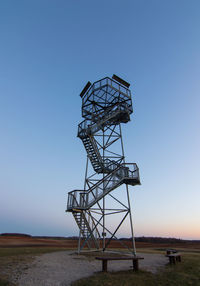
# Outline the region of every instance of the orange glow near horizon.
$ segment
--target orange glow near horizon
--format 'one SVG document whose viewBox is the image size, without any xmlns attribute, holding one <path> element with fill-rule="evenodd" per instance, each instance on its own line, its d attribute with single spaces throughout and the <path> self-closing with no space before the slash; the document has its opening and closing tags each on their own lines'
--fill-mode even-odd
<svg viewBox="0 0 200 286">
<path fill-rule="evenodd" d="M 190 223 L 188 222 L 184 224 L 184 221 L 183 223 L 173 222 L 175 223 L 167 224 L 149 224 L 148 227 L 143 225 L 143 226 L 136 225 L 134 228 L 134 233 L 135 237 L 145 236 L 148 237 L 168 237 L 180 239 L 196 240 L 200 240 L 200 228 L 198 223 L 194 222 L 195 223 Z M 121 237 L 129 237 L 131 236 L 129 228 L 127 224 L 126 227 L 120 229 L 118 233 Z"/>
</svg>

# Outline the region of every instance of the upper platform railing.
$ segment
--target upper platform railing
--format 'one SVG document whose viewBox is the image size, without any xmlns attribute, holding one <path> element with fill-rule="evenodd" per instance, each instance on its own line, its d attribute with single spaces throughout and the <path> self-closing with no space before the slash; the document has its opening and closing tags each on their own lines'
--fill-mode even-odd
<svg viewBox="0 0 200 286">
<path fill-rule="evenodd" d="M 126 103 L 126 106 L 130 115 L 133 111 L 132 106 L 131 92 L 128 88 L 124 86 L 112 79 L 108 77 L 107 77 L 95 82 L 94 82 L 83 96 L 82 99 L 82 116 L 86 119 L 93 120 L 97 115 L 99 116 L 105 112 L 105 109 L 113 106 L 117 104 L 118 105 Z"/>
</svg>

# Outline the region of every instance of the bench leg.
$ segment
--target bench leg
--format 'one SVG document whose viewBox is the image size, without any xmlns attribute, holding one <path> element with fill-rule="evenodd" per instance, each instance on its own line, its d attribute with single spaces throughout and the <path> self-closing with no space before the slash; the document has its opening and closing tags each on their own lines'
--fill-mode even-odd
<svg viewBox="0 0 200 286">
<path fill-rule="evenodd" d="M 137 271 L 139 270 L 139 266 L 138 259 L 134 259 L 133 262 L 133 272 L 134 270 Z"/>
<path fill-rule="evenodd" d="M 103 272 L 107 272 L 107 260 L 102 260 L 102 270 Z"/>
<path fill-rule="evenodd" d="M 178 262 L 181 262 L 181 256 L 177 256 L 176 259 Z"/>
<path fill-rule="evenodd" d="M 175 257 L 169 257 L 169 260 L 170 264 L 175 264 L 176 260 Z"/>
</svg>

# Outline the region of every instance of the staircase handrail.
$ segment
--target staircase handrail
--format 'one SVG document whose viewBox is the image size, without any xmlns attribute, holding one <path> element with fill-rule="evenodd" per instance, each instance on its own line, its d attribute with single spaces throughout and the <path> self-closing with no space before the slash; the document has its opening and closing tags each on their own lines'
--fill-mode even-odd
<svg viewBox="0 0 200 286">
<path fill-rule="evenodd" d="M 87 190 L 74 190 L 68 193 L 68 202 L 67 209 L 74 208 L 86 208 L 91 205 L 92 201 L 89 200 L 89 195 L 92 194 L 94 195 L 93 191 L 98 188 L 101 184 L 111 177 L 113 177 L 114 182 L 111 187 L 107 188 L 106 192 L 103 193 L 103 195 L 107 194 L 111 189 L 113 189 L 120 184 L 120 182 L 124 180 L 125 178 L 132 179 L 138 179 L 139 177 L 139 171 L 138 167 L 136 163 L 122 163 L 116 168 L 111 172 L 109 173 L 90 188 Z M 124 171 L 125 167 L 128 172 L 122 172 L 121 177 L 119 172 L 117 175 L 117 173 L 120 169 Z M 133 165 L 131 166 L 135 168 L 132 172 L 128 167 L 125 166 L 127 165 Z M 79 202 L 77 199 L 77 193 L 80 193 L 79 198 Z M 98 197 L 95 198 L 99 200 L 102 196 L 102 195 Z M 74 205 L 75 204 L 71 203 L 75 201 L 77 203 Z M 69 198 L 72 197 L 72 199 Z"/>
<path fill-rule="evenodd" d="M 92 120 L 94 121 L 87 119 L 83 120 L 82 122 L 78 124 L 78 137 L 82 138 L 81 131 L 86 133 L 84 135 L 84 136 L 96 134 L 95 133 L 98 131 L 103 127 L 105 122 L 106 122 L 106 125 L 108 125 L 108 121 L 112 119 L 112 117 L 114 117 L 119 113 L 127 111 L 128 113 L 128 108 L 125 102 L 125 106 L 122 104 L 118 104 L 120 103 L 112 105 L 115 107 L 117 106 L 117 107 L 114 111 L 112 106 L 105 114 L 105 111 L 101 114 L 104 114 L 100 119 L 97 117 L 98 120 Z"/>
</svg>

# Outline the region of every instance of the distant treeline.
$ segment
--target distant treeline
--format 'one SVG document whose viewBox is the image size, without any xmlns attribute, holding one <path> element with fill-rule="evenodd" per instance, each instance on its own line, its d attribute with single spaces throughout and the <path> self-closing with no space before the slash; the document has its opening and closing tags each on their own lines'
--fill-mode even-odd
<svg viewBox="0 0 200 286">
<path fill-rule="evenodd" d="M 200 240 L 188 240 L 173 238 L 156 237 L 146 237 L 142 236 L 144 237 L 136 237 L 135 240 L 137 242 L 155 243 L 175 243 L 173 244 L 178 243 L 195 242 L 200 242 Z M 132 238 L 126 239 L 128 238 L 122 238 L 119 240 L 132 240 Z"/>
<path fill-rule="evenodd" d="M 19 237 L 28 237 L 33 238 L 46 239 L 50 239 L 62 240 L 64 239 L 69 240 L 73 239 L 71 240 L 75 239 L 73 240 L 78 240 L 78 237 L 76 236 L 67 237 L 53 236 L 33 236 L 28 234 L 18 233 L 3 233 L 1 234 L 0 235 L 0 236 Z"/>
<path fill-rule="evenodd" d="M 136 242 L 145 242 L 149 243 L 147 242 L 154 243 L 171 243 L 169 244 L 174 243 L 184 243 L 185 241 L 181 239 L 174 238 L 170 238 L 156 237 L 137 237 L 136 240 Z"/>
<path fill-rule="evenodd" d="M 34 238 L 45 239 L 49 239 L 64 240 L 62 239 L 69 240 L 78 240 L 78 237 L 74 236 L 70 237 L 66 237 L 52 236 L 31 236 Z"/>
<path fill-rule="evenodd" d="M 0 235 L 1 236 L 12 236 L 17 237 L 15 236 L 20 237 L 32 237 L 32 236 L 28 234 L 14 233 L 3 233 L 1 234 Z"/>
<path fill-rule="evenodd" d="M 155 243 L 169 243 L 171 244 L 192 242 L 196 242 L 200 243 L 200 240 L 188 240 L 173 238 L 155 237 L 146 237 L 142 236 L 144 237 L 136 237 L 135 240 L 136 242 Z M 32 236 L 28 234 L 14 233 L 2 233 L 0 236 L 2 236 L 27 237 L 37 238 L 44 239 L 49 239 L 64 240 L 62 239 L 69 240 L 76 240 L 80 239 L 76 236 L 65 237 L 53 236 Z M 120 238 L 120 240 L 130 240 L 131 242 L 132 238 Z"/>
</svg>

